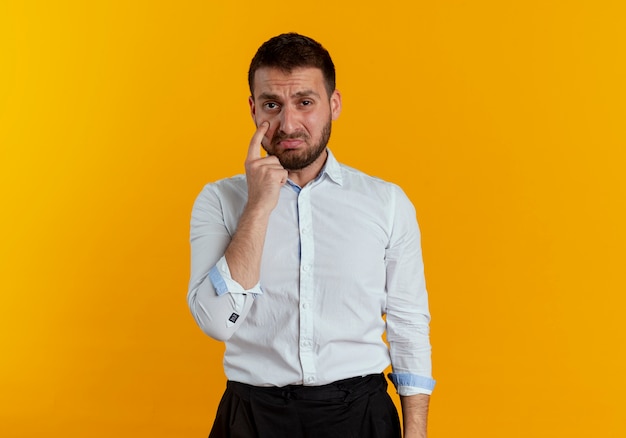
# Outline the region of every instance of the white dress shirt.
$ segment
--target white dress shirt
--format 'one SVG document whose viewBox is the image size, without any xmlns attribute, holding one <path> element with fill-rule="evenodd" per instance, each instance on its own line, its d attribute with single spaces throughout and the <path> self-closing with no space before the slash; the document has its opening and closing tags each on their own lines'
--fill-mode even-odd
<svg viewBox="0 0 626 438">
<path fill-rule="evenodd" d="M 424 280 L 420 236 L 413 206 L 399 187 L 340 164 L 329 151 L 325 166 L 316 179 L 301 189 L 290 181 L 281 188 L 279 200 L 270 217 L 263 252 L 259 284 L 247 291 L 232 278 L 224 255 L 248 198 L 245 174 L 206 185 L 194 204 L 191 221 L 191 242 L 192 256 L 188 303 L 197 323 L 209 336 L 225 342 L 224 368 L 228 379 L 258 386 L 321 385 L 342 379 L 382 372 L 391 362 L 393 371 L 390 377 L 401 395 L 430 394 L 434 386 L 431 376 L 428 299 Z M 382 340 L 385 331 L 389 347 Z"/>
</svg>

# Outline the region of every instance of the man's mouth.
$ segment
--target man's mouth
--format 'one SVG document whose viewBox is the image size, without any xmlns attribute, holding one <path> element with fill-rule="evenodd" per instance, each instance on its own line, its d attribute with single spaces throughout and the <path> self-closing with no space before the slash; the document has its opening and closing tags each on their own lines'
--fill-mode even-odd
<svg viewBox="0 0 626 438">
<path fill-rule="evenodd" d="M 282 140 L 278 143 L 285 149 L 293 149 L 297 148 L 302 144 L 305 142 L 301 139 L 284 139 L 286 140 Z"/>
</svg>

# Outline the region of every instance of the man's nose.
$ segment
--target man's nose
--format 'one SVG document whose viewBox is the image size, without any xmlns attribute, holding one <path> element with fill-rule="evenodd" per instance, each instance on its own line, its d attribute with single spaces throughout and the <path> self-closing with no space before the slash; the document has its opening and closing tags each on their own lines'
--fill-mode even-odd
<svg viewBox="0 0 626 438">
<path fill-rule="evenodd" d="M 286 134 L 290 134 L 297 131 L 298 127 L 297 116 L 296 110 L 288 107 L 284 107 L 281 112 L 280 117 L 280 130 L 286 133 Z"/>
</svg>

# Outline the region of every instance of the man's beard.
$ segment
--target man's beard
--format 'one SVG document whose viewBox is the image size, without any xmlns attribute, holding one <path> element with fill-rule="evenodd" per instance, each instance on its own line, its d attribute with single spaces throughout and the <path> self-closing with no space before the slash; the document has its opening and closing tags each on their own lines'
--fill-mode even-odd
<svg viewBox="0 0 626 438">
<path fill-rule="evenodd" d="M 268 154 L 277 156 L 281 165 L 287 170 L 293 171 L 305 168 L 315 162 L 325 150 L 330 137 L 332 123 L 330 119 L 322 130 L 319 142 L 311 147 L 308 143 L 309 137 L 305 133 L 287 135 L 280 131 L 275 134 L 271 141 L 272 147 L 271 151 L 266 150 Z M 284 150 L 278 154 L 275 153 L 280 142 L 287 139 L 302 139 L 305 143 L 307 147 L 289 150 Z"/>
</svg>

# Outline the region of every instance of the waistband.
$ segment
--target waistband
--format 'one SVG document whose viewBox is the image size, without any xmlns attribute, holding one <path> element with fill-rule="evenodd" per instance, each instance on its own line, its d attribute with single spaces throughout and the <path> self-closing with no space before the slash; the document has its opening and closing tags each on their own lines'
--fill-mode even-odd
<svg viewBox="0 0 626 438">
<path fill-rule="evenodd" d="M 332 401 L 341 401 L 348 402 L 366 394 L 373 394 L 378 392 L 387 390 L 387 382 L 383 373 L 345 379 L 328 384 L 317 386 L 289 385 L 282 387 L 262 387 L 231 381 L 227 381 L 227 389 L 232 391 L 243 398 L 249 400 L 251 396 L 261 395 L 289 400 Z"/>
</svg>

